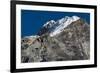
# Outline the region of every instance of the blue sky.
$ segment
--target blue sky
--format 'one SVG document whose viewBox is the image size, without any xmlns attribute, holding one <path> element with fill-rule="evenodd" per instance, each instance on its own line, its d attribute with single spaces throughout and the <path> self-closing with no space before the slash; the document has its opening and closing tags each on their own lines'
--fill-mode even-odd
<svg viewBox="0 0 100 73">
<path fill-rule="evenodd" d="M 43 11 L 29 10 L 21 10 L 21 37 L 33 35 L 36 35 L 39 31 L 43 25 L 44 24 L 48 21 L 52 20 L 56 20 L 55 21 L 62 18 L 66 16 L 70 16 L 70 17 L 74 15 L 78 16 L 84 19 L 89 23 L 90 23 L 90 14 L 89 13 L 85 13 L 73 12 L 62 12 L 48 11 Z"/>
</svg>

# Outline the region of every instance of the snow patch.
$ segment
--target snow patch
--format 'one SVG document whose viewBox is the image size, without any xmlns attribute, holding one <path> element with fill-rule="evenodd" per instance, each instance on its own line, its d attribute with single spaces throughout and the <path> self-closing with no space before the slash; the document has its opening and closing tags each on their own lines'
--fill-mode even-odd
<svg viewBox="0 0 100 73">
<path fill-rule="evenodd" d="M 60 25 L 55 28 L 50 34 L 51 38 L 52 37 L 62 32 L 64 29 L 65 28 L 73 22 L 74 22 L 80 19 L 78 16 L 74 16 L 70 17 L 66 16 L 66 17 L 61 19 L 58 21 Z"/>
<path fill-rule="evenodd" d="M 50 21 L 43 25 L 43 27 L 55 25 L 53 24 L 57 23 L 53 20 Z"/>
</svg>

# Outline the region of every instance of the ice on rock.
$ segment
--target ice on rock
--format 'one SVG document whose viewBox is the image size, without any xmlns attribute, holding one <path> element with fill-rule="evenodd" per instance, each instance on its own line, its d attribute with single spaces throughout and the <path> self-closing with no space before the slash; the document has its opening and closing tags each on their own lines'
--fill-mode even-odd
<svg viewBox="0 0 100 73">
<path fill-rule="evenodd" d="M 56 36 L 54 35 L 58 34 L 63 31 L 64 27 L 65 28 L 73 22 L 74 22 L 80 19 L 78 16 L 74 16 L 70 17 L 66 16 L 66 17 L 61 19 L 58 21 L 60 25 L 55 28 L 50 34 L 51 37 Z"/>
</svg>

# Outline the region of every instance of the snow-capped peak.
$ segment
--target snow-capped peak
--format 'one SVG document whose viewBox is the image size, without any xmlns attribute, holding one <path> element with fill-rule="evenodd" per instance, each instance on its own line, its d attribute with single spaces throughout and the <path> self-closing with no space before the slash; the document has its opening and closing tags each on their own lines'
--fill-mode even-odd
<svg viewBox="0 0 100 73">
<path fill-rule="evenodd" d="M 51 20 L 44 24 L 41 30 L 38 34 L 39 35 L 46 33 L 46 32 L 49 33 L 50 36 L 52 37 L 56 35 L 57 34 L 58 34 L 64 30 L 64 28 L 65 28 L 73 22 L 74 22 L 80 19 L 80 17 L 76 16 L 68 17 L 70 16 L 65 16 L 65 17 L 60 19 L 56 21 L 55 20 Z"/>
<path fill-rule="evenodd" d="M 77 16 L 72 16 L 73 22 L 79 20 L 81 18 Z"/>
<path fill-rule="evenodd" d="M 49 27 L 53 26 L 56 22 L 53 20 L 50 21 L 43 25 L 43 27 L 45 27 L 49 26 Z"/>
<path fill-rule="evenodd" d="M 65 22 L 66 20 L 67 22 L 67 19 L 71 18 L 67 16 L 65 16 L 65 17 L 59 20 L 58 21 L 59 24 L 61 24 Z"/>
<path fill-rule="evenodd" d="M 70 17 L 66 16 L 65 17 L 59 20 L 58 21 L 60 25 L 56 26 L 56 27 L 50 34 L 51 37 L 56 36 L 54 35 L 58 34 L 64 30 L 64 28 L 65 28 L 73 22 L 74 22 L 80 19 L 78 16 L 74 16 Z"/>
</svg>

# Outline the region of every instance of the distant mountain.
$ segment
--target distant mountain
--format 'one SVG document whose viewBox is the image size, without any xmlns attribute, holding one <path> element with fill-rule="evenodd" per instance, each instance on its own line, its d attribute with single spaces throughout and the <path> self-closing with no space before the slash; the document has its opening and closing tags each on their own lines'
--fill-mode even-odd
<svg viewBox="0 0 100 73">
<path fill-rule="evenodd" d="M 34 36 L 27 36 L 27 39 L 26 37 L 22 38 L 21 43 L 21 60 L 23 63 L 30 62 L 39 62 L 56 61 L 66 61 L 71 60 L 69 61 L 74 60 L 86 60 L 90 58 L 90 25 L 83 19 L 77 16 L 73 16 L 71 17 L 65 16 L 65 17 L 56 21 L 52 20 L 45 23 L 38 34 Z"/>
</svg>

